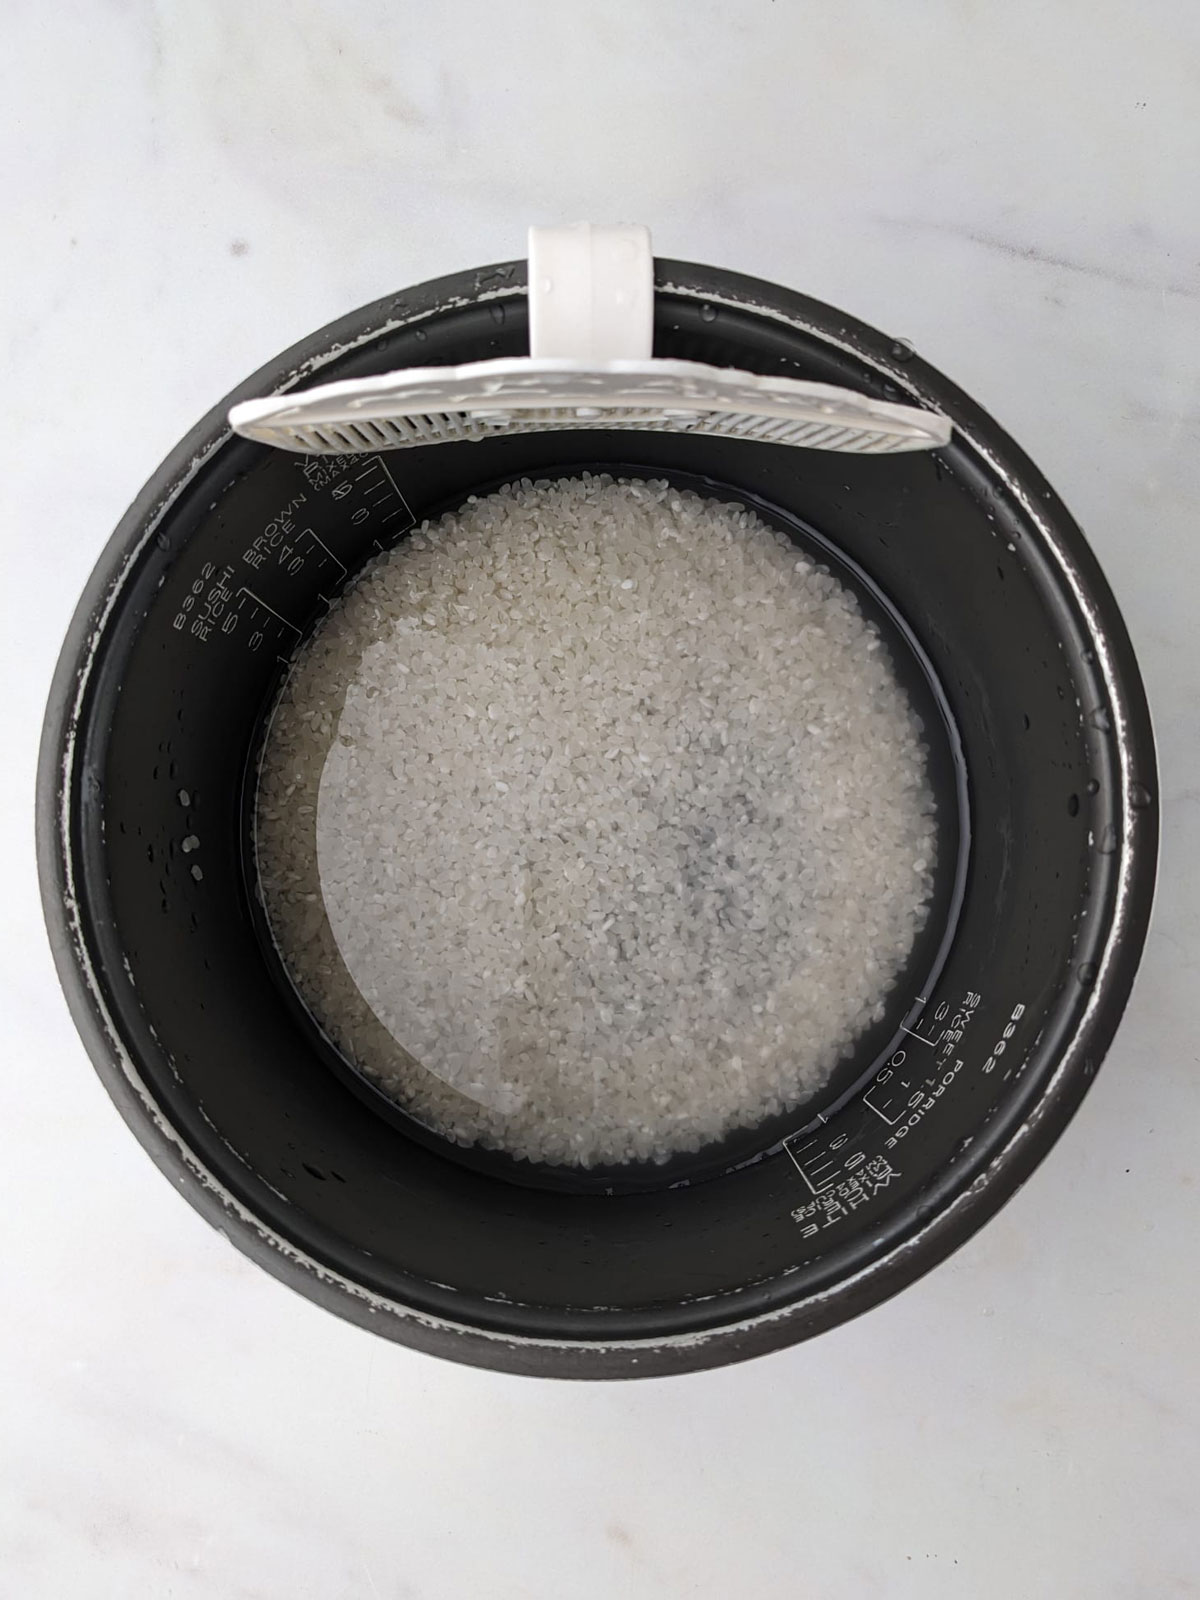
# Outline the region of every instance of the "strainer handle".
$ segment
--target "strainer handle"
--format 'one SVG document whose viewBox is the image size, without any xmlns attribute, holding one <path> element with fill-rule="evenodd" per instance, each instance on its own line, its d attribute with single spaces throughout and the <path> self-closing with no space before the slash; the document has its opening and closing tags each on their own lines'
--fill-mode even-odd
<svg viewBox="0 0 1200 1600">
<path fill-rule="evenodd" d="M 598 363 L 620 360 L 642 361 L 651 359 L 653 338 L 654 262 L 649 228 L 632 224 L 600 225 L 583 222 L 564 226 L 528 228 L 528 301 L 531 357 Z"/>
</svg>

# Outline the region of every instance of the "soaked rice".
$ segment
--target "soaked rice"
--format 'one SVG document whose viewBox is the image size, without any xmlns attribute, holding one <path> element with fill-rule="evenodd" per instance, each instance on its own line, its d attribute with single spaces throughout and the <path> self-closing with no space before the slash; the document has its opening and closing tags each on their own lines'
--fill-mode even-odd
<svg viewBox="0 0 1200 1600">
<path fill-rule="evenodd" d="M 666 1159 L 804 1102 L 882 1009 L 928 911 L 935 838 L 921 729 L 873 625 L 840 581 L 748 510 L 651 483 L 588 477 L 511 485 L 421 529 L 366 568 L 295 660 L 263 751 L 256 843 L 264 907 L 286 967 L 311 1012 L 344 1055 L 409 1113 L 443 1136 L 538 1161 L 583 1165 Z"/>
</svg>

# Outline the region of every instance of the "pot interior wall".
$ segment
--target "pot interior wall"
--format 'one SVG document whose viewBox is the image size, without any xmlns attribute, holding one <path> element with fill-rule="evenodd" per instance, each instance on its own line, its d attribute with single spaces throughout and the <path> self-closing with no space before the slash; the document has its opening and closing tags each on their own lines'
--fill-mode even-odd
<svg viewBox="0 0 1200 1600">
<path fill-rule="evenodd" d="M 482 1327 L 569 1337 L 623 1338 L 708 1326 L 762 1311 L 844 1277 L 929 1211 L 995 1109 L 1019 1091 L 1014 1072 L 1033 1048 L 1069 1031 L 1090 991 L 1090 943 L 1111 890 L 1108 864 L 1117 800 L 1112 750 L 1089 641 L 1030 520 L 957 440 L 943 452 L 860 458 L 706 438 L 597 432 L 519 437 L 344 460 L 297 458 L 234 439 L 195 478 L 140 559 L 99 661 L 81 734 L 85 791 L 78 836 L 88 928 L 110 1003 L 159 1104 L 213 1173 L 273 1228 L 349 1278 L 422 1309 Z M 822 1126 L 753 1164 L 680 1187 L 570 1193 L 446 1156 L 409 1137 L 341 1078 L 270 966 L 247 882 L 244 786 L 261 720 L 287 656 L 346 574 L 425 515 L 497 480 L 558 474 L 582 462 L 705 481 L 822 540 L 867 574 L 919 642 L 961 742 L 971 840 L 961 907 L 949 950 L 919 952 L 929 989 L 902 996 L 885 1032 L 905 1021 L 914 1033 Z M 839 383 L 887 398 L 902 398 L 855 354 L 752 312 L 659 292 L 655 354 Z M 461 307 L 379 339 L 321 369 L 324 379 L 526 351 L 524 300 Z M 954 735 L 938 723 L 934 745 L 947 828 L 938 936 L 951 916 L 961 824 Z M 849 1072 L 858 1076 L 889 1039 L 874 1037 Z"/>
</svg>

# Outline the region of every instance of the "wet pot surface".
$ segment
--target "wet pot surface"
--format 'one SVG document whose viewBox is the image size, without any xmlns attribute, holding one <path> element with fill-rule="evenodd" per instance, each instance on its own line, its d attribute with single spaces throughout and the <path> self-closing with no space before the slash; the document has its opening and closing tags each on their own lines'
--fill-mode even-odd
<svg viewBox="0 0 1200 1600">
<path fill-rule="evenodd" d="M 200 1209 L 271 1271 L 330 1308 L 390 1336 L 448 1356 L 519 1371 L 615 1377 L 717 1364 L 809 1336 L 877 1302 L 934 1264 L 993 1212 L 1045 1153 L 1083 1095 L 1121 1015 L 1145 935 L 1158 837 L 1153 748 L 1137 669 L 1115 605 L 1079 531 L 1031 464 L 976 407 L 902 347 L 814 301 L 711 269 L 659 262 L 655 354 L 829 382 L 946 411 L 957 426 L 952 444 L 938 453 L 855 458 L 726 439 L 612 432 L 520 436 L 346 458 L 301 458 L 228 437 L 221 406 L 164 466 L 119 529 L 85 595 L 59 666 L 43 747 L 39 832 L 46 909 L 64 986 L 100 1072 L 139 1137 Z M 246 822 L 261 725 L 287 659 L 349 574 L 424 518 L 500 481 L 567 474 L 580 468 L 658 476 L 749 503 L 837 568 L 874 614 L 929 728 L 941 834 L 936 910 L 889 1015 L 840 1068 L 823 1102 L 669 1169 L 570 1175 L 451 1149 L 410 1125 L 350 1072 L 303 1012 L 277 966 L 255 903 Z M 430 284 L 354 314 L 248 381 L 238 398 L 336 377 L 521 353 L 528 347 L 522 267 L 506 266 Z"/>
</svg>

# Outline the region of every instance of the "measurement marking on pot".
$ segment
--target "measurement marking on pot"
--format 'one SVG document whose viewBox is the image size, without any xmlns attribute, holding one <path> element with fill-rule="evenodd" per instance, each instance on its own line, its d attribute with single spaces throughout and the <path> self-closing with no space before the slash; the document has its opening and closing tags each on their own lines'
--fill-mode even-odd
<svg viewBox="0 0 1200 1600">
<path fill-rule="evenodd" d="M 406 527 L 414 524 L 416 519 L 386 464 L 380 456 L 373 456 L 364 470 L 355 474 L 355 481 L 360 484 L 371 479 L 374 474 L 380 473 L 385 481 L 363 492 L 369 499 L 386 498 L 389 490 L 399 503 L 394 509 L 382 517 L 381 521 L 386 524 L 404 513 L 408 519 Z M 368 505 L 358 509 L 369 514 L 374 507 Z M 359 513 L 355 511 L 352 521 L 360 520 Z"/>
<path fill-rule="evenodd" d="M 333 553 L 328 547 L 311 528 L 305 530 L 306 535 L 311 538 L 332 562 L 337 566 L 341 573 L 345 575 L 348 569 Z"/>
<path fill-rule="evenodd" d="M 909 1096 L 899 1115 L 891 1124 L 893 1131 L 885 1141 L 885 1148 L 894 1148 L 937 1104 L 940 1099 L 956 1080 L 964 1065 L 963 1059 L 959 1057 L 939 1076 L 935 1075 L 924 1080 L 919 1088 Z"/>
<path fill-rule="evenodd" d="M 938 1073 L 944 1073 L 981 1001 L 980 993 L 968 990 L 953 1013 L 948 1001 L 942 1001 L 936 1006 L 931 1021 L 943 1024 L 935 1035 L 901 1025 L 905 1034 L 934 1051 L 934 1073 L 928 1076 L 914 1070 L 905 1047 L 894 1052 L 864 1095 L 863 1104 L 889 1127 L 894 1127 L 903 1121 L 928 1091 L 940 1096 L 949 1082 L 938 1083 Z M 948 1076 L 951 1082 L 962 1066 L 958 1059 Z M 900 1074 L 907 1064 L 909 1076 Z"/>
<path fill-rule="evenodd" d="M 813 1199 L 791 1210 L 791 1219 L 801 1226 L 801 1238 L 811 1238 L 823 1229 L 834 1225 L 863 1205 L 868 1203 L 904 1175 L 886 1156 L 878 1155 L 868 1159 L 864 1152 L 858 1151 L 842 1166 L 841 1176 L 824 1183 Z"/>
<path fill-rule="evenodd" d="M 286 629 L 298 639 L 302 631 L 279 613 L 258 595 L 247 587 L 243 585 L 238 592 L 238 614 L 248 616 L 254 626 L 246 641 L 249 650 L 258 651 L 267 638 L 268 626 L 264 618 L 269 615 L 279 627 Z M 253 602 L 251 612 L 243 612 L 246 600 Z M 289 657 L 279 653 L 277 659 L 285 663 Z"/>
<path fill-rule="evenodd" d="M 797 1151 L 792 1149 L 790 1142 L 784 1140 L 784 1147 L 804 1181 L 814 1195 L 831 1185 L 841 1165 L 833 1156 L 833 1147 L 818 1138 L 809 1141 Z M 813 1152 L 806 1156 L 805 1151 Z"/>
<path fill-rule="evenodd" d="M 301 630 L 282 616 L 264 600 L 248 587 L 243 585 L 238 591 L 239 595 L 249 598 L 259 607 L 272 615 L 276 620 L 299 636 Z"/>
<path fill-rule="evenodd" d="M 806 1238 L 842 1219 L 901 1175 L 884 1152 L 893 1151 L 953 1087 L 965 1067 L 964 1057 L 955 1053 L 982 1000 L 979 992 L 968 990 L 954 1008 L 949 1001 L 937 1002 L 927 1023 L 921 1011 L 914 1027 L 904 1026 L 903 1032 L 934 1052 L 932 1056 L 914 1053 L 915 1047 L 907 1044 L 895 1050 L 864 1092 L 861 1105 L 885 1126 L 881 1131 L 869 1117 L 830 1139 L 824 1131 L 813 1132 L 801 1144 L 786 1138 L 782 1145 L 814 1199 L 790 1212 Z M 982 1074 L 993 1070 L 997 1055 L 1003 1051 L 1025 1009 L 1021 1004 L 1013 1008 L 1001 1042 L 980 1070 Z M 926 996 L 915 997 L 922 1008 L 933 1004 Z"/>
<path fill-rule="evenodd" d="M 901 1031 L 907 1034 L 911 1037 L 923 1043 L 932 1047 L 936 1047 L 941 1036 L 932 1039 L 901 1023 Z"/>
<path fill-rule="evenodd" d="M 313 491 L 328 492 L 330 498 L 339 504 L 351 527 L 358 527 L 371 520 L 387 524 L 404 514 L 407 518 L 406 527 L 415 524 L 416 518 L 381 456 L 335 455 L 306 458 L 299 466 L 307 485 Z M 383 516 L 378 515 L 391 497 L 399 502 Z"/>
<path fill-rule="evenodd" d="M 903 1100 L 912 1087 L 909 1081 L 895 1076 L 891 1068 L 884 1068 L 877 1077 L 871 1088 L 864 1096 L 864 1105 L 890 1127 L 899 1122 L 904 1113 Z M 904 1051 L 896 1053 L 903 1060 Z"/>
</svg>

